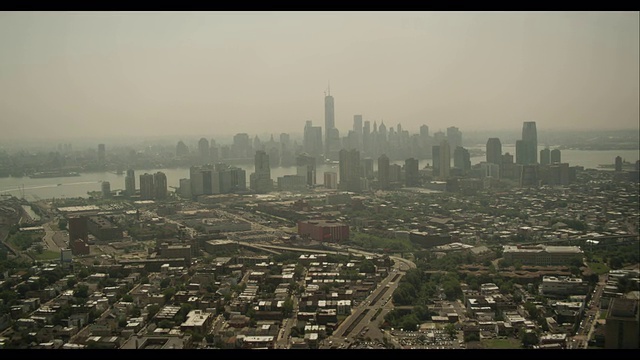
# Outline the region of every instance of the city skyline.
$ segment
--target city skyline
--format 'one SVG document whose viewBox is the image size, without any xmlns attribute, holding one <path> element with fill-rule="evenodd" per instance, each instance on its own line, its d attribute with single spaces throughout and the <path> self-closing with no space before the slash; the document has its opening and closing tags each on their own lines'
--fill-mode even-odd
<svg viewBox="0 0 640 360">
<path fill-rule="evenodd" d="M 541 129 L 617 130 L 638 128 L 638 12 L 201 12 L 0 12 L 0 42 L 5 50 L 0 56 L 0 140 L 129 136 L 193 136 L 211 134 L 228 137 L 236 133 L 302 133 L 307 120 L 321 127 L 324 140 L 326 128 L 324 96 L 331 94 L 335 127 L 342 137 L 352 128 L 354 115 L 362 115 L 361 120 L 393 127 L 398 125 L 415 134 L 423 123 L 434 133 L 455 125 L 464 132 L 520 129 L 524 121 L 535 121 Z"/>
</svg>

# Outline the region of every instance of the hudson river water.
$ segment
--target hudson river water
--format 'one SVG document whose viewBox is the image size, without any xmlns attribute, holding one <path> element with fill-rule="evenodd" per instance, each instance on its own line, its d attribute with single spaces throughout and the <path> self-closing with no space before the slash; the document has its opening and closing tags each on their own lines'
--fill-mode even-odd
<svg viewBox="0 0 640 360">
<path fill-rule="evenodd" d="M 109 172 L 99 172 L 95 173 L 83 173 L 79 176 L 75 177 L 47 178 L 34 179 L 27 177 L 16 178 L 12 177 L 0 178 L 0 195 L 11 195 L 31 201 L 41 199 L 80 197 L 88 198 L 88 192 L 101 191 L 101 182 L 108 181 L 112 191 L 124 189 L 124 176 Z M 567 163 L 571 166 L 582 166 L 586 168 L 597 169 L 600 164 L 613 164 L 616 156 L 620 156 L 625 160 L 634 164 L 640 157 L 640 150 L 561 150 L 561 161 Z M 136 187 L 139 188 L 139 175 L 145 173 L 153 173 L 160 171 L 165 172 L 170 192 L 179 185 L 179 180 L 183 178 L 189 178 L 189 167 L 173 168 L 136 170 Z M 316 167 L 317 184 L 324 184 L 323 174 L 327 171 L 339 172 L 337 165 L 325 164 Z M 278 167 L 271 169 L 271 178 L 275 181 L 279 177 L 286 175 L 296 174 L 296 167 Z M 245 170 L 247 181 L 254 170 L 252 163 L 238 166 Z M 511 145 L 503 145 L 502 149 L 503 153 L 508 152 L 515 156 L 515 147 Z M 485 160 L 485 156 L 471 157 L 472 166 Z M 433 161 L 420 159 L 418 167 L 422 168 Z M 377 170 L 377 162 L 374 160 L 374 170 Z M 396 161 L 397 164 L 403 164 L 403 161 Z M 484 148 L 483 146 L 469 148 Z"/>
</svg>

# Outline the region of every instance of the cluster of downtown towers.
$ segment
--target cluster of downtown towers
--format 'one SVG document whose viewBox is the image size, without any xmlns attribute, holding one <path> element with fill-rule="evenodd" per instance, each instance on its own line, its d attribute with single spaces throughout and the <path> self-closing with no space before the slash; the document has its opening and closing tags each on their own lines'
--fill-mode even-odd
<svg viewBox="0 0 640 360">
<path fill-rule="evenodd" d="M 384 123 L 364 121 L 362 115 L 353 115 L 353 128 L 343 137 L 335 126 L 334 98 L 329 94 L 325 94 L 325 115 L 324 134 L 321 126 L 314 126 L 312 121 L 306 121 L 303 134 L 302 145 L 292 144 L 288 133 L 280 134 L 279 143 L 272 138 L 262 143 L 256 136 L 252 143 L 247 133 L 235 134 L 232 146 L 218 145 L 202 137 L 199 142 L 197 154 L 200 164 L 190 167 L 190 179 L 180 179 L 179 193 L 185 197 L 196 197 L 202 195 L 246 192 L 246 170 L 226 164 L 231 161 L 253 158 L 255 169 L 250 175 L 249 190 L 256 193 L 266 193 L 277 188 L 283 190 L 316 187 L 316 164 L 338 163 L 338 172 L 324 172 L 324 187 L 347 191 L 358 192 L 369 189 L 372 181 L 377 189 L 387 189 L 402 176 L 405 187 L 420 186 L 418 159 L 431 159 L 431 174 L 434 179 L 446 181 L 452 174 L 450 170 L 468 171 L 471 167 L 469 151 L 462 146 L 462 132 L 453 126 L 430 135 L 428 125 L 422 125 L 418 134 L 411 134 L 400 125 L 387 129 Z M 526 165 L 538 163 L 536 123 L 530 121 L 523 123 L 522 139 L 516 141 L 516 164 Z M 513 155 L 503 154 L 500 139 L 489 138 L 486 145 L 486 163 L 500 166 L 504 161 L 513 162 Z M 271 177 L 271 166 L 296 165 L 296 174 L 277 178 L 277 186 Z M 540 152 L 541 164 L 559 162 L 559 150 L 544 150 Z M 125 180 L 127 194 L 135 193 L 134 174 L 130 169 Z M 175 151 L 177 156 L 187 156 L 190 149 L 180 140 Z M 145 198 L 153 197 L 154 192 L 147 189 Z M 373 169 L 373 160 L 377 158 L 377 175 Z M 399 160 L 404 160 L 404 167 L 395 163 Z"/>
</svg>

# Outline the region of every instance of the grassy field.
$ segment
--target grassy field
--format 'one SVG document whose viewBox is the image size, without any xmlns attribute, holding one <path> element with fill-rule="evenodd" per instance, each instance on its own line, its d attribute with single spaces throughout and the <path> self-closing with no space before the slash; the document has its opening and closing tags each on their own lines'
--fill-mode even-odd
<svg viewBox="0 0 640 360">
<path fill-rule="evenodd" d="M 60 253 L 58 252 L 53 251 L 49 250 L 45 250 L 40 254 L 39 254 L 35 252 L 30 252 L 30 256 L 35 260 L 51 260 L 60 259 Z"/>
<path fill-rule="evenodd" d="M 597 262 L 589 262 L 588 265 L 591 271 L 596 274 L 599 275 L 605 274 L 609 272 L 609 267 L 604 263 L 600 261 L 595 261 Z"/>
</svg>

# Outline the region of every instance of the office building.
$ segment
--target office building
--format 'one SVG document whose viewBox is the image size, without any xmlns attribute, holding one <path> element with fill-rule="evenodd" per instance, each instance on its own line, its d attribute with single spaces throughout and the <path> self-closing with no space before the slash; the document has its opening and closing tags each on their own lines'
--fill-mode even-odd
<svg viewBox="0 0 640 360">
<path fill-rule="evenodd" d="M 372 151 L 371 129 L 370 121 L 364 121 L 364 123 L 362 133 L 362 148 L 364 153 L 368 156 L 373 156 Z"/>
<path fill-rule="evenodd" d="M 616 156 L 615 161 L 615 171 L 617 172 L 621 172 L 622 170 L 622 164 L 623 162 L 621 157 L 620 156 Z"/>
<path fill-rule="evenodd" d="M 181 140 L 177 142 L 176 149 L 176 157 L 184 157 L 189 155 L 189 150 L 186 144 Z"/>
<path fill-rule="evenodd" d="M 298 175 L 285 175 L 277 178 L 277 184 L 278 190 L 283 191 L 299 191 L 307 189 L 307 181 L 306 176 Z"/>
<path fill-rule="evenodd" d="M 106 149 L 105 144 L 98 144 L 98 163 L 100 166 L 104 166 L 105 165 L 106 157 Z"/>
<path fill-rule="evenodd" d="M 365 179 L 375 179 L 373 163 L 374 165 L 374 163 L 372 158 L 368 157 L 367 158 L 361 159 L 361 177 Z"/>
<path fill-rule="evenodd" d="M 557 163 L 561 163 L 561 153 L 560 149 L 554 149 L 550 151 L 550 163 L 553 164 Z"/>
<path fill-rule="evenodd" d="M 347 191 L 357 192 L 361 191 L 361 182 L 360 180 L 361 176 L 360 171 L 361 167 L 360 162 L 360 152 L 355 149 L 349 150 L 343 149 L 339 151 L 339 189 Z"/>
<path fill-rule="evenodd" d="M 269 159 L 269 155 L 264 151 L 260 150 L 255 152 L 254 162 L 255 170 L 250 176 L 250 187 L 254 192 L 261 193 L 265 193 L 271 191 L 273 186 L 273 182 L 271 178 L 270 166 Z"/>
<path fill-rule="evenodd" d="M 537 164 L 538 162 L 537 155 L 538 157 L 537 142 L 537 138 L 536 121 L 527 121 L 523 123 L 522 135 L 522 139 L 525 143 L 526 153 L 525 151 L 526 164 Z"/>
<path fill-rule="evenodd" d="M 317 126 L 313 126 L 312 121 L 307 121 L 304 129 L 303 140 L 303 147 L 305 152 L 314 157 L 317 158 L 323 153 L 322 127 Z"/>
<path fill-rule="evenodd" d="M 463 171 L 463 174 L 471 169 L 470 154 L 468 150 L 463 147 L 459 146 L 454 149 L 454 167 Z"/>
<path fill-rule="evenodd" d="M 335 172 L 325 172 L 324 175 L 324 187 L 328 189 L 337 189 L 338 187 L 338 174 Z"/>
<path fill-rule="evenodd" d="M 248 133 L 236 133 L 233 138 L 233 142 L 231 148 L 232 157 L 242 159 L 250 158 L 252 153 L 253 149 L 259 149 L 259 141 L 256 142 L 257 136 L 254 139 L 254 144 L 252 148 Z"/>
<path fill-rule="evenodd" d="M 503 248 L 503 258 L 511 263 L 518 262 L 523 265 L 544 266 L 553 266 L 570 264 L 574 260 L 582 261 L 584 253 L 578 246 L 556 246 L 534 245 L 505 245 Z"/>
<path fill-rule="evenodd" d="M 390 185 L 390 161 L 388 157 L 383 153 L 378 159 L 378 187 L 381 189 L 389 189 Z"/>
<path fill-rule="evenodd" d="M 638 299 L 626 298 L 612 298 L 608 307 L 605 326 L 605 349 L 640 349 L 640 340 L 639 303 Z"/>
<path fill-rule="evenodd" d="M 540 151 L 540 165 L 547 165 L 551 164 L 551 153 L 549 148 L 545 148 L 541 150 Z"/>
<path fill-rule="evenodd" d="M 300 153 L 296 158 L 296 174 L 300 176 L 304 176 L 307 186 L 312 187 L 316 185 L 316 158 L 306 153 Z"/>
<path fill-rule="evenodd" d="M 410 158 L 405 160 L 405 186 L 410 187 L 416 187 L 420 186 L 419 167 L 419 161 L 414 158 Z"/>
<path fill-rule="evenodd" d="M 106 181 L 103 181 L 101 184 L 102 197 L 105 198 L 111 198 L 111 193 L 110 182 Z"/>
<path fill-rule="evenodd" d="M 78 217 L 72 217 L 68 219 L 69 246 L 73 255 L 86 255 L 90 253 L 90 248 L 88 244 L 89 229 L 88 222 L 88 217 L 84 216 Z"/>
<path fill-rule="evenodd" d="M 462 146 L 462 133 L 457 127 L 453 126 L 447 128 L 447 137 L 446 137 L 450 147 L 450 154 L 454 152 L 455 148 L 459 146 Z"/>
<path fill-rule="evenodd" d="M 332 131 L 335 127 L 334 99 L 330 94 L 330 88 L 329 88 L 324 100 L 325 106 L 325 122 L 324 127 L 325 133 L 325 137 L 324 141 L 325 145 L 324 155 L 328 158 L 330 153 L 333 151 L 338 144 L 333 143 Z"/>
<path fill-rule="evenodd" d="M 317 241 L 324 242 L 337 242 L 349 240 L 349 225 L 331 220 L 306 220 L 298 222 L 298 235 Z"/>
<path fill-rule="evenodd" d="M 192 198 L 191 185 L 191 179 L 187 178 L 183 178 L 179 180 L 179 190 L 178 192 L 180 197 L 187 199 L 191 199 Z"/>
<path fill-rule="evenodd" d="M 353 130 L 355 134 L 357 143 L 354 147 L 359 150 L 362 151 L 363 149 L 362 145 L 363 139 L 363 119 L 362 115 L 354 115 L 353 124 Z"/>
<path fill-rule="evenodd" d="M 499 138 L 488 138 L 486 146 L 486 163 L 492 163 L 500 165 L 502 162 L 502 149 L 501 142 Z"/>
<path fill-rule="evenodd" d="M 445 180 L 449 177 L 451 164 L 450 147 L 449 142 L 445 139 L 440 142 L 439 151 L 439 179 Z"/>
<path fill-rule="evenodd" d="M 432 176 L 435 177 L 439 177 L 440 171 L 440 145 L 433 145 L 432 148 Z"/>
<path fill-rule="evenodd" d="M 205 164 L 209 162 L 210 153 L 209 142 L 206 138 L 205 139 L 204 137 L 199 140 L 198 145 L 198 149 L 199 159 L 202 164 Z"/>
</svg>

